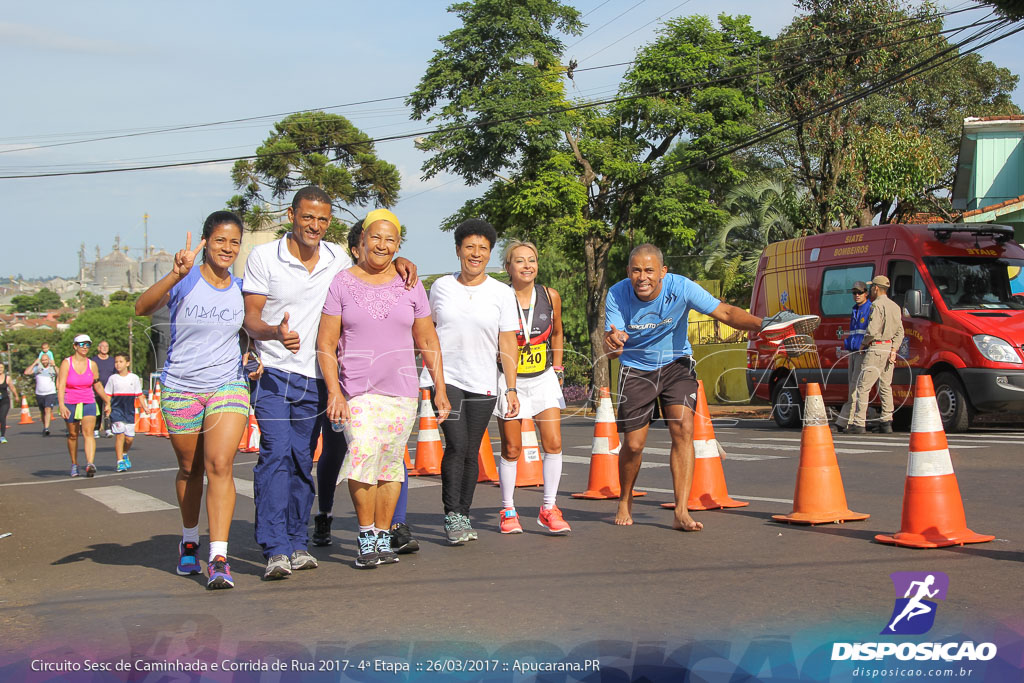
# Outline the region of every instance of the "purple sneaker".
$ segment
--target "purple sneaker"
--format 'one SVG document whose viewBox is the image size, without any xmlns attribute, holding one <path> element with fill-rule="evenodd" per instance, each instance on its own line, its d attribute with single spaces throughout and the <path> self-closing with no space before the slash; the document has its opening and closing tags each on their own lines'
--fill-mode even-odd
<svg viewBox="0 0 1024 683">
<path fill-rule="evenodd" d="M 209 578 L 206 586 L 208 590 L 225 589 L 233 588 L 234 585 L 229 566 L 224 556 L 218 555 L 208 565 L 208 570 Z"/>
<path fill-rule="evenodd" d="M 197 555 L 199 548 L 198 543 L 184 541 L 179 543 L 179 561 L 176 570 L 177 575 L 185 576 L 201 574 L 202 572 Z"/>
</svg>

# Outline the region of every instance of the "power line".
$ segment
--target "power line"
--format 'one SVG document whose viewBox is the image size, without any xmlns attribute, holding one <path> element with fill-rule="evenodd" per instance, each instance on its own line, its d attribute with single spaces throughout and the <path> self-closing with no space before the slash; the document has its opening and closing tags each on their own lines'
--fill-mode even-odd
<svg viewBox="0 0 1024 683">
<path fill-rule="evenodd" d="M 407 99 L 408 95 L 403 95 L 339 104 L 313 109 L 305 109 L 210 122 L 138 129 L 124 129 L 120 131 L 109 131 L 111 134 L 87 139 L 43 144 L 27 144 L 27 146 L 13 149 L 0 150 L 0 154 L 28 151 L 159 134 L 188 131 L 219 126 L 272 119 L 276 120 L 282 117 L 298 114 L 346 108 L 368 104 Z M 575 73 L 629 65 L 636 62 L 632 61 L 574 69 Z M 934 19 L 980 8 L 972 7 L 964 9 L 936 13 Z M 932 19 L 909 18 L 890 23 L 895 26 L 904 23 L 918 23 Z M 55 133 L 43 134 L 36 137 L 53 137 L 77 135 L 90 133 Z M 782 37 L 769 42 L 776 45 L 792 38 Z M 384 111 L 407 111 L 409 107 L 402 107 Z M 880 26 L 876 26 L 859 33 L 864 33 L 876 30 Z M 733 49 L 724 47 L 722 50 L 707 50 L 711 53 Z M 20 138 L 0 138 L 0 141 L 16 140 Z M 666 13 L 671 12 L 686 3 L 684 2 Z M 625 12 L 629 11 L 642 3 L 638 3 Z M 793 48 L 781 47 L 779 51 Z M 611 43 L 601 50 L 605 49 L 616 43 Z M 542 73 L 532 77 L 543 77 Z M 618 42 L 633 34 L 622 37 Z M 601 51 L 586 58 L 590 59 Z M 654 22 L 648 22 L 643 28 Z M 107 131 L 96 131 L 102 134 Z"/>
<path fill-rule="evenodd" d="M 728 82 L 738 78 L 770 73 L 791 68 L 789 65 L 746 74 L 741 74 L 708 81 L 698 81 L 656 91 L 650 91 L 589 102 L 537 112 L 529 112 L 524 114 L 491 121 L 482 121 L 411 132 L 371 139 L 365 142 L 376 143 L 393 141 L 428 135 L 440 132 L 453 132 L 468 128 L 489 126 L 542 116 L 592 108 L 614 103 L 676 92 L 697 86 Z M 252 154 L 242 156 L 103 169 L 88 169 L 76 171 L 56 171 L 48 173 L 26 173 L 2 175 L 0 179 L 13 179 L 66 176 L 71 175 L 89 175 L 216 164 L 258 158 L 265 155 Z M 845 56 L 852 56 L 875 49 L 894 46 L 903 43 L 921 39 L 927 36 L 903 40 L 892 44 L 859 50 L 847 53 L 837 53 L 815 60 L 804 60 L 801 65 L 808 69 L 818 62 Z M 983 19 L 978 21 L 974 25 L 1005 21 L 997 20 L 987 21 Z M 293 154 L 293 151 L 281 154 Z"/>
</svg>

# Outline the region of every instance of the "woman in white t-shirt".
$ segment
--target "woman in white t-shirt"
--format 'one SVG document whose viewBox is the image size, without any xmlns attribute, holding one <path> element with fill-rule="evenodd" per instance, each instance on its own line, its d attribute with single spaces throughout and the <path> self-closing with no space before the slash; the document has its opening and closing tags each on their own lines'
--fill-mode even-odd
<svg viewBox="0 0 1024 683">
<path fill-rule="evenodd" d="M 446 441 L 441 465 L 442 497 L 445 514 L 445 529 L 448 542 L 454 545 L 478 538 L 468 518 L 479 471 L 478 449 L 497 400 L 498 384 L 494 357 L 499 356 L 506 383 L 507 419 L 518 415 L 519 403 L 516 393 L 516 374 L 518 351 L 516 336 L 519 326 L 516 300 L 511 288 L 488 276 L 485 271 L 497 238 L 495 229 L 483 219 L 468 219 L 455 229 L 456 254 L 461 262 L 460 272 L 441 277 L 431 285 L 429 296 L 432 317 L 436 326 L 445 365 L 445 386 L 451 409 L 450 417 L 440 425 Z M 430 383 L 425 370 L 422 383 Z"/>
</svg>

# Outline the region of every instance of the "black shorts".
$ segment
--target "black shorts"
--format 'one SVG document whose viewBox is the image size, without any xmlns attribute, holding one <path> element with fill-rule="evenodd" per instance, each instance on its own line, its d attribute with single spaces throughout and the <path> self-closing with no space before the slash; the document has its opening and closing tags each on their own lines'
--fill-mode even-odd
<svg viewBox="0 0 1024 683">
<path fill-rule="evenodd" d="M 57 394 L 46 394 L 42 395 L 36 394 L 37 407 L 41 410 L 47 408 L 54 408 L 58 406 Z"/>
<path fill-rule="evenodd" d="M 695 410 L 698 388 L 695 364 L 691 357 L 685 356 L 655 370 L 646 371 L 623 365 L 621 367 L 619 381 L 619 400 L 617 414 L 618 429 L 623 432 L 635 431 L 647 426 L 651 421 L 656 402 L 660 400 L 661 406 L 682 405 Z"/>
</svg>

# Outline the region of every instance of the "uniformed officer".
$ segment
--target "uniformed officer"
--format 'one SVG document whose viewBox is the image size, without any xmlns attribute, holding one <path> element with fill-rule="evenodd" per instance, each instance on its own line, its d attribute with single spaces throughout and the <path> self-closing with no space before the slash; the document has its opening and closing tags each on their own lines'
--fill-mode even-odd
<svg viewBox="0 0 1024 683">
<path fill-rule="evenodd" d="M 847 353 L 848 363 L 848 398 L 835 422 L 835 430 L 840 433 L 845 432 L 848 425 L 850 412 L 863 360 L 862 344 L 872 306 L 868 296 L 868 285 L 862 281 L 855 281 L 852 286 L 851 291 L 854 303 L 851 312 L 850 325 L 845 337 L 843 347 Z"/>
<path fill-rule="evenodd" d="M 860 374 L 852 399 L 850 423 L 846 431 L 851 434 L 861 434 L 865 432 L 865 422 L 869 395 L 872 387 L 878 382 L 878 394 L 881 401 L 881 414 L 878 432 L 892 433 L 893 401 L 891 383 L 898 351 L 904 336 L 901 307 L 886 296 L 891 282 L 884 276 L 875 276 L 870 283 L 869 294 L 872 306 L 863 343 L 864 352 Z"/>
</svg>

